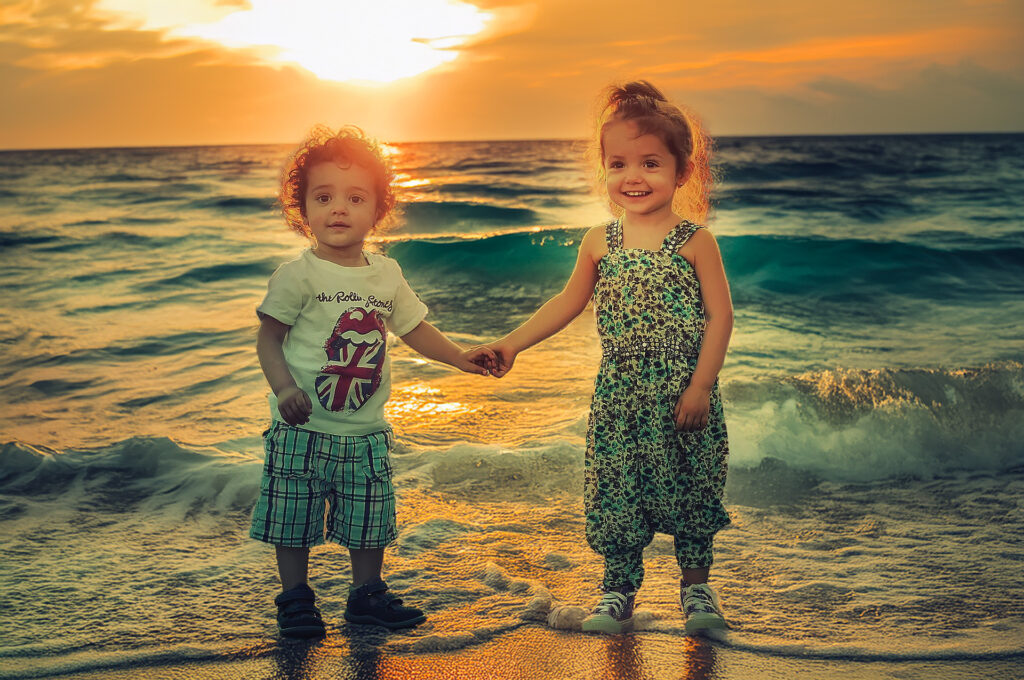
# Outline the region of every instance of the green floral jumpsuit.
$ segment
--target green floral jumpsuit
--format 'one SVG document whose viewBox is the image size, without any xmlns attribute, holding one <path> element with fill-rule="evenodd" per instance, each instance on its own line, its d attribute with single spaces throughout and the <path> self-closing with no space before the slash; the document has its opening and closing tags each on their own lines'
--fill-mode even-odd
<svg viewBox="0 0 1024 680">
<path fill-rule="evenodd" d="M 621 221 L 607 225 L 608 254 L 599 263 L 594 305 L 603 355 L 595 386 L 588 429 L 584 484 L 587 541 L 605 560 L 604 588 L 640 587 L 644 574 L 642 551 L 656 532 L 674 535 L 679 568 L 702 568 L 712 564 L 713 535 L 730 521 L 722 503 L 727 466 L 728 443 L 718 382 L 712 390 L 708 426 L 692 433 L 675 428 L 674 409 L 697 364 L 705 326 L 705 317 L 699 282 L 690 263 L 677 252 L 700 227 L 684 220 L 669 233 L 659 251 L 622 248 Z"/>
</svg>

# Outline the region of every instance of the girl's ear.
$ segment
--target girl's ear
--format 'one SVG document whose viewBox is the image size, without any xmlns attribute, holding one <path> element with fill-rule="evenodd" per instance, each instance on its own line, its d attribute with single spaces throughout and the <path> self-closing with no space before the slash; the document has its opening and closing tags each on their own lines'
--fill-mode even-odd
<svg viewBox="0 0 1024 680">
<path fill-rule="evenodd" d="M 693 172 L 695 167 L 693 161 L 688 159 L 681 172 L 677 173 L 677 187 L 682 187 L 686 184 Z"/>
</svg>

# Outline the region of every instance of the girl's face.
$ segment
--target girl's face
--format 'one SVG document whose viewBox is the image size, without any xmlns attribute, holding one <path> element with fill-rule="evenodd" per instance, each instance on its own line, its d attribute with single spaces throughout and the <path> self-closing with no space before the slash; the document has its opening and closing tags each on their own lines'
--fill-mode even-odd
<svg viewBox="0 0 1024 680">
<path fill-rule="evenodd" d="M 673 196 L 678 186 L 684 182 L 689 173 L 690 163 L 680 171 L 674 156 L 659 137 L 652 134 L 639 135 L 635 121 L 626 120 L 612 122 L 605 126 L 603 134 L 604 164 L 607 191 L 610 199 L 627 213 L 654 217 L 660 213 L 671 213 Z"/>
<path fill-rule="evenodd" d="M 376 198 L 372 174 L 360 165 L 354 164 L 344 167 L 328 160 L 314 165 L 308 169 L 305 203 L 306 220 L 310 231 L 317 241 L 317 254 L 330 260 L 332 256 L 351 257 L 361 253 L 364 241 L 374 226 L 376 219 Z"/>
</svg>

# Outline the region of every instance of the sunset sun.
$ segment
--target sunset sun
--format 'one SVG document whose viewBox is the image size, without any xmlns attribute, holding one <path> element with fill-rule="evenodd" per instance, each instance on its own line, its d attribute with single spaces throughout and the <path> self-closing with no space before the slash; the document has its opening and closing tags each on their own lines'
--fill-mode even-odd
<svg viewBox="0 0 1024 680">
<path fill-rule="evenodd" d="M 458 56 L 458 48 L 486 27 L 493 16 L 470 4 L 453 0 L 398 0 L 372 5 L 334 0 L 297 0 L 287 3 L 271 0 L 251 0 L 247 9 L 227 9 L 221 6 L 221 16 L 211 16 L 209 5 L 202 7 L 191 1 L 175 6 L 179 11 L 172 16 L 158 3 L 132 3 L 125 0 L 108 0 L 102 4 L 104 9 L 143 19 L 147 28 L 168 30 L 169 36 L 209 40 L 231 48 L 254 49 L 266 60 L 274 63 L 299 65 L 324 80 L 386 83 L 420 74 L 453 60 Z M 192 4 L 196 12 L 188 11 Z"/>
</svg>

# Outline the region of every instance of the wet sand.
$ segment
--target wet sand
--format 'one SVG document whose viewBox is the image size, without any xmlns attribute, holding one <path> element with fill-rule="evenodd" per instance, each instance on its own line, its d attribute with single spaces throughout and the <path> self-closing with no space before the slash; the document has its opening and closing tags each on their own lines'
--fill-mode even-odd
<svg viewBox="0 0 1024 680">
<path fill-rule="evenodd" d="M 70 675 L 31 675 L 27 677 L 73 677 L 79 680 L 139 680 L 188 678 L 192 680 L 264 679 L 269 680 L 498 680 L 761 680 L 801 678 L 932 680 L 1014 679 L 1024 677 L 1024 659 L 1017 657 L 983 660 L 860 661 L 767 655 L 735 650 L 704 639 L 654 634 L 611 636 L 591 636 L 527 625 L 492 641 L 450 653 L 398 654 L 377 648 L 388 636 L 377 631 L 337 629 L 326 639 L 317 641 L 279 642 L 225 659 L 123 667 L 113 657 L 109 668 Z"/>
</svg>

